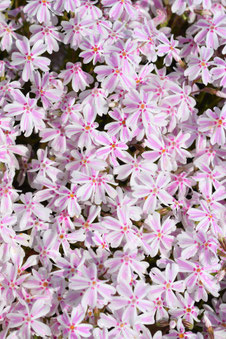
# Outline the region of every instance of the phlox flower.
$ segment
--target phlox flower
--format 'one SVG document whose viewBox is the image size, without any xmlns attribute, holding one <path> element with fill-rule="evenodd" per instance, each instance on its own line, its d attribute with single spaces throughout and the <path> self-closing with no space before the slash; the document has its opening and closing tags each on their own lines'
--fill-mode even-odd
<svg viewBox="0 0 226 339">
<path fill-rule="evenodd" d="M 17 200 L 19 195 L 18 196 L 17 190 L 14 189 L 11 182 L 10 178 L 4 178 L 0 181 L 2 181 L 0 184 L 0 211 L 2 215 L 9 215 L 12 213 L 13 209 L 13 203 Z"/>
<path fill-rule="evenodd" d="M 217 255 L 217 239 L 213 238 L 211 233 L 207 232 L 199 231 L 198 233 L 194 232 L 190 233 L 191 232 L 183 232 L 177 236 L 178 243 L 182 250 L 181 253 L 181 258 L 187 260 L 198 255 L 201 263 L 205 265 L 217 263 L 218 262 Z"/>
<path fill-rule="evenodd" d="M 79 61 L 74 64 L 70 62 L 69 61 L 66 65 L 66 70 L 61 71 L 59 75 L 59 77 L 63 79 L 63 84 L 68 84 L 71 80 L 72 82 L 72 87 L 75 92 L 78 92 L 79 90 L 83 90 L 93 82 L 93 77 L 88 73 L 83 71 L 81 67 L 82 65 Z"/>
<path fill-rule="evenodd" d="M 92 35 L 88 38 L 90 39 L 84 38 L 80 45 L 80 49 L 82 49 L 82 52 L 78 55 L 83 58 L 83 61 L 85 64 L 90 62 L 92 61 L 94 65 L 98 62 L 100 62 L 100 63 L 104 61 L 103 52 L 103 38 L 99 35 Z"/>
<path fill-rule="evenodd" d="M 213 299 L 212 304 L 211 306 L 207 304 L 204 304 L 203 307 L 205 311 L 204 312 L 204 323 L 206 327 L 211 327 L 214 329 L 214 333 L 217 337 L 222 338 L 224 337 L 224 333 L 225 331 L 224 326 L 226 318 L 225 306 L 225 302 L 224 301 L 223 303 L 221 299 L 215 300 L 217 299 Z"/>
<path fill-rule="evenodd" d="M 137 44 L 133 41 L 129 38 L 124 45 L 120 40 L 116 42 L 113 46 L 107 43 L 104 47 L 104 51 L 106 54 L 110 54 L 114 53 L 118 55 L 121 60 L 122 67 L 123 71 L 127 73 L 128 74 L 132 71 L 133 71 L 135 65 L 138 65 L 140 61 L 140 58 L 137 52 Z"/>
<path fill-rule="evenodd" d="M 66 256 L 70 251 L 71 250 L 70 245 L 73 244 L 77 243 L 79 241 L 83 241 L 85 240 L 85 236 L 83 233 L 82 229 L 78 230 L 75 230 L 71 232 L 66 228 L 58 224 L 57 224 L 55 228 L 55 231 L 57 235 L 54 245 L 54 249 L 59 252 L 60 247 L 62 246 L 63 251 Z"/>
<path fill-rule="evenodd" d="M 19 326 L 18 335 L 25 339 L 29 339 L 32 334 L 41 335 L 42 337 L 51 335 L 51 331 L 48 325 L 45 324 L 38 319 L 45 316 L 49 312 L 50 306 L 46 304 L 43 300 L 38 300 L 33 303 L 32 307 L 30 307 L 25 303 L 21 304 L 21 309 L 16 312 L 11 312 L 6 316 L 9 320 L 9 328 L 15 328 Z"/>
<path fill-rule="evenodd" d="M 113 44 L 121 39 L 123 39 L 128 36 L 128 35 L 125 28 L 125 24 L 122 22 L 118 20 L 116 20 L 109 28 L 107 34 L 108 32 L 107 36 L 106 45 L 109 44 Z"/>
<path fill-rule="evenodd" d="M 181 121 L 184 121 L 188 119 L 191 112 L 196 104 L 196 103 L 195 99 L 190 96 L 191 91 L 191 87 L 189 86 L 185 86 L 183 83 L 183 88 L 182 88 L 176 84 L 170 84 L 169 86 L 170 92 L 171 90 L 173 94 L 170 95 L 165 97 L 164 100 L 171 105 L 176 105 L 177 107 L 177 114 Z"/>
<path fill-rule="evenodd" d="M 30 0 L 27 5 L 23 8 L 23 10 L 27 15 L 32 17 L 36 17 L 37 19 L 40 23 L 45 22 L 50 22 L 51 17 L 52 3 L 53 0 Z"/>
<path fill-rule="evenodd" d="M 37 25 L 35 24 L 30 27 L 30 30 L 32 34 L 30 40 L 32 43 L 36 43 L 37 41 L 41 40 L 46 47 L 47 52 L 52 55 L 52 52 L 58 52 L 59 48 L 58 41 L 62 41 L 62 34 L 58 32 L 59 27 L 55 27 L 55 26 L 45 22 L 41 25 Z"/>
<path fill-rule="evenodd" d="M 82 17 L 75 13 L 75 16 L 68 21 L 62 21 L 61 24 L 65 32 L 64 41 L 65 44 L 71 43 L 70 44 L 73 49 L 77 50 L 78 46 L 80 46 L 81 41 L 83 41 L 83 38 L 89 34 L 89 28 L 92 24 L 92 20 Z"/>
<path fill-rule="evenodd" d="M 61 120 L 63 123 L 64 124 L 68 123 L 70 121 L 76 121 L 76 119 L 80 116 L 79 112 L 81 111 L 81 105 L 77 103 L 76 105 L 75 102 L 76 99 L 72 97 L 69 97 L 66 103 L 63 103 L 61 109 L 62 111 Z"/>
<path fill-rule="evenodd" d="M 1 283 L 4 288 L 2 298 L 6 300 L 10 303 L 12 303 L 14 299 L 15 299 L 17 295 L 17 291 L 20 289 L 20 285 L 24 283 L 24 282 L 30 275 L 30 273 L 24 274 L 20 276 L 18 273 L 18 269 L 17 266 L 8 262 L 3 265 L 2 271 L 1 276 L 3 276 L 3 281 L 2 279 Z"/>
<path fill-rule="evenodd" d="M 126 13 L 128 17 L 134 18 L 136 16 L 136 12 L 135 8 L 132 3 L 131 0 L 102 0 L 103 5 L 106 7 L 111 7 L 110 11 L 109 12 L 109 16 L 115 20 L 119 19 L 120 17 Z"/>
<path fill-rule="evenodd" d="M 215 107 L 213 112 L 210 108 L 205 113 L 205 115 L 202 115 L 198 120 L 199 128 L 201 132 L 207 132 L 207 135 L 210 135 L 210 141 L 213 146 L 216 143 L 220 145 L 224 145 L 226 140 L 225 136 L 226 128 L 226 106 L 225 104 L 221 111 L 218 107 Z"/>
<path fill-rule="evenodd" d="M 154 297 L 149 293 L 147 297 L 151 302 L 150 306 L 150 310 L 139 315 L 138 315 L 137 319 L 137 323 L 146 324 L 154 324 L 155 322 L 155 317 L 157 322 L 163 320 L 168 320 L 169 316 L 167 310 L 167 304 L 164 297 Z"/>
<path fill-rule="evenodd" d="M 93 243 L 97 246 L 97 253 L 103 253 L 107 251 L 109 251 L 110 253 L 109 244 L 106 239 L 106 235 L 105 234 L 101 235 L 98 231 L 94 231 L 96 232 L 94 233 L 92 239 Z"/>
<path fill-rule="evenodd" d="M 200 170 L 194 174 L 193 179 L 199 182 L 199 186 L 201 191 L 204 189 L 208 190 L 208 191 L 212 188 L 212 184 L 216 190 L 218 188 L 221 186 L 221 181 L 224 176 L 222 169 L 219 165 L 214 168 L 213 169 L 204 163 L 199 163 L 201 164 L 197 164 L 197 165 Z"/>
<path fill-rule="evenodd" d="M 177 297 L 180 305 L 178 308 L 170 310 L 169 313 L 178 319 L 180 317 L 181 317 L 187 321 L 192 324 L 194 324 L 194 319 L 197 323 L 199 321 L 197 317 L 199 313 L 199 312 L 198 308 L 194 306 L 195 301 L 186 291 L 184 297 L 180 294 L 178 292 Z"/>
<path fill-rule="evenodd" d="M 169 251 L 172 247 L 173 241 L 174 241 L 174 237 L 169 234 L 176 230 L 175 223 L 173 220 L 168 217 L 163 223 L 161 226 L 160 218 L 160 214 L 156 212 L 152 213 L 154 214 L 148 216 L 148 217 L 145 221 L 145 227 L 149 229 L 150 227 L 152 231 L 153 232 L 149 232 L 147 238 L 146 236 L 146 240 L 150 246 L 151 250 L 151 251 L 150 255 L 153 257 L 157 255 L 157 254 L 160 249 L 160 253 L 166 256 Z"/>
<path fill-rule="evenodd" d="M 59 197 L 55 202 L 56 207 L 60 209 L 61 211 L 67 209 L 68 213 L 70 217 L 79 216 L 81 212 L 81 208 L 78 202 L 78 189 L 77 185 L 72 184 L 71 187 L 71 189 L 67 189 L 69 188 L 63 186 L 59 188 L 57 194 L 58 192 Z"/>
<path fill-rule="evenodd" d="M 18 29 L 20 27 L 13 22 L 8 23 L 8 24 L 5 22 L 1 22 L 0 25 L 1 48 L 2 51 L 6 50 L 8 53 L 12 47 L 13 42 L 18 38 L 18 36 L 14 31 Z"/>
<path fill-rule="evenodd" d="M 63 335 L 69 339 L 80 339 L 86 337 L 90 337 L 93 326 L 91 324 L 83 323 L 82 322 L 85 318 L 86 310 L 80 306 L 72 308 L 71 317 L 69 317 L 69 315 L 67 311 L 66 311 L 61 315 L 58 316 L 57 319 L 63 331 Z"/>
<path fill-rule="evenodd" d="M 185 288 L 184 281 L 180 280 L 181 281 L 173 281 L 175 280 L 177 276 L 179 271 L 179 267 L 177 264 L 173 263 L 174 264 L 167 264 L 165 272 L 161 272 L 158 268 L 153 268 L 151 271 L 150 276 L 152 280 L 155 283 L 150 286 L 150 292 L 153 298 L 154 296 L 159 297 L 163 295 L 169 307 L 174 307 L 179 304 L 178 300 L 173 291 L 182 292 L 183 292 Z"/>
<path fill-rule="evenodd" d="M 224 200 L 226 197 L 226 191 L 224 186 L 222 185 L 215 190 L 213 194 L 212 189 L 213 191 L 212 186 L 209 190 L 206 186 L 202 191 L 202 195 L 205 201 L 207 202 L 209 209 L 221 212 L 224 208 L 220 202 Z"/>
<path fill-rule="evenodd" d="M 60 252 L 55 249 L 55 244 L 57 236 L 56 232 L 50 229 L 43 231 L 43 234 L 42 239 L 38 238 L 38 240 L 36 237 L 36 245 L 35 243 L 34 248 L 39 254 L 39 259 L 40 261 L 47 269 L 52 268 L 52 263 L 49 259 L 55 260 L 60 256 Z"/>
<path fill-rule="evenodd" d="M 105 129 L 106 129 L 109 135 L 113 135 L 117 137 L 118 136 L 122 142 L 126 142 L 130 140 L 132 138 L 131 133 L 130 126 L 128 126 L 127 122 L 126 122 L 129 115 L 124 112 L 124 110 L 120 109 L 114 109 L 113 111 L 109 111 L 108 113 L 109 115 L 114 121 L 109 123 L 105 125 Z"/>
<path fill-rule="evenodd" d="M 219 233 L 222 234 L 223 230 L 220 226 L 219 223 L 220 216 L 219 211 L 214 210 L 210 207 L 206 201 L 202 200 L 201 199 L 200 204 L 201 209 L 195 208 L 190 208 L 187 213 L 188 213 L 190 219 L 195 221 L 197 222 L 198 220 L 198 224 L 196 226 L 196 230 L 202 230 L 205 232 L 211 229 L 212 233 L 216 235 Z"/>
<path fill-rule="evenodd" d="M 76 171 L 72 172 L 72 182 L 80 185 L 77 192 L 77 196 L 83 201 L 89 199 L 99 205 L 101 202 L 106 202 L 106 192 L 110 197 L 115 197 L 117 193 L 111 185 L 117 185 L 112 179 L 112 175 L 104 174 L 98 171 L 93 170 L 91 174 L 87 174 Z"/>
<path fill-rule="evenodd" d="M 178 320 L 177 321 L 177 329 L 170 329 L 169 334 L 167 334 L 163 337 L 167 338 L 165 339 L 170 338 L 183 338 L 196 339 L 198 338 L 196 333 L 192 333 L 191 331 L 186 331 L 186 330 L 183 324 L 181 319 L 180 319 Z"/>
<path fill-rule="evenodd" d="M 83 294 L 81 302 L 82 307 L 87 307 L 87 305 L 93 308 L 97 306 L 106 304 L 112 297 L 115 292 L 115 288 L 111 285 L 107 284 L 105 280 L 99 280 L 97 276 L 97 268 L 94 263 L 88 267 L 82 266 L 80 270 L 80 274 L 75 274 L 70 280 L 69 286 L 72 290 L 79 291 L 83 291 Z"/>
<path fill-rule="evenodd" d="M 110 196 L 108 199 L 108 203 L 111 208 L 113 213 L 111 214 L 115 214 L 116 210 L 125 208 L 128 210 L 129 216 L 132 220 L 140 220 L 142 211 L 140 207 L 136 205 L 137 199 L 133 198 L 131 193 L 123 191 L 121 187 L 117 186 L 119 187 L 116 187 L 117 195 L 113 200 Z"/>
<path fill-rule="evenodd" d="M 150 164 L 150 162 L 146 160 L 144 160 L 140 157 L 137 158 L 136 155 L 133 157 L 128 153 L 127 153 L 125 158 L 122 159 L 125 164 L 117 166 L 114 169 L 114 174 L 117 174 L 117 179 L 119 180 L 123 180 L 130 176 L 131 175 L 130 181 L 132 185 L 133 184 L 135 183 L 135 178 L 139 178 L 142 172 L 143 173 L 148 173 L 150 174 L 155 173 L 156 169 L 157 169 L 155 164 Z"/>
<path fill-rule="evenodd" d="M 92 107 L 88 104 L 83 108 L 83 116 L 80 114 L 77 115 L 77 117 L 72 118 L 72 123 L 67 125 L 66 128 L 66 135 L 70 138 L 74 136 L 74 134 L 77 139 L 77 143 L 79 148 L 83 149 L 85 147 L 89 150 L 91 146 L 91 145 L 96 144 L 96 138 L 98 134 L 97 129 L 98 125 L 99 124 L 95 122 L 95 113 Z"/>
<path fill-rule="evenodd" d="M 180 53 L 181 57 L 187 58 L 190 54 L 197 54 L 198 52 L 198 47 L 197 43 L 195 43 L 193 38 L 191 37 L 178 37 L 178 39 L 180 43 L 181 46 L 182 44 L 182 48 Z M 178 0 L 180 1 L 182 0 Z"/>
<path fill-rule="evenodd" d="M 139 119 L 142 118 L 142 121 L 144 125 L 145 125 L 152 120 L 151 117 L 155 112 L 156 114 L 157 108 L 154 102 L 153 101 L 153 97 L 151 92 L 146 92 L 142 90 L 139 91 L 139 92 L 134 89 L 132 89 L 126 94 L 124 102 L 123 103 L 125 106 L 124 111 L 125 113 L 129 113 L 129 115 L 126 122 L 133 129 L 135 128 Z"/>
<path fill-rule="evenodd" d="M 169 184 L 168 188 L 168 192 L 172 195 L 174 195 L 178 190 L 178 194 L 180 200 L 181 199 L 185 196 L 189 189 L 190 188 L 191 190 L 193 185 L 194 187 L 196 182 L 193 180 L 194 179 L 189 177 L 189 173 L 183 172 L 177 175 L 173 174 L 172 173 L 172 178 L 173 180 L 171 184 Z"/>
<path fill-rule="evenodd" d="M 196 35 L 194 39 L 195 42 L 200 43 L 205 39 L 206 46 L 210 48 L 216 49 L 218 48 L 220 44 L 219 39 L 221 40 L 225 38 L 226 32 L 225 21 L 225 17 L 226 16 L 217 14 L 212 18 L 204 19 L 200 19 L 196 24 L 197 29 L 198 27 L 198 32 Z"/>
<path fill-rule="evenodd" d="M 99 144 L 104 146 L 102 147 L 101 147 L 96 151 L 96 155 L 101 158 L 105 160 L 109 157 L 110 163 L 114 165 L 115 166 L 119 165 L 117 158 L 121 160 L 122 160 L 126 157 L 126 153 L 125 150 L 129 148 L 126 144 L 121 142 L 114 137 L 109 137 L 107 133 L 103 132 L 101 133 L 100 133 L 96 136 L 95 141 Z"/>
<path fill-rule="evenodd" d="M 213 66 L 216 66 L 211 69 L 211 73 L 213 80 L 216 80 L 221 79 L 220 84 L 220 86 L 226 87 L 226 76 L 225 72 L 226 66 L 226 61 L 218 57 L 215 57 L 214 59 Z"/>
<path fill-rule="evenodd" d="M 94 70 L 94 71 L 97 75 L 97 80 L 101 82 L 102 82 L 102 87 L 110 93 L 112 92 L 120 85 L 124 88 L 122 89 L 128 90 L 132 88 L 135 88 L 135 81 L 130 75 L 126 75 L 122 68 L 122 62 L 120 59 L 119 55 L 115 53 L 114 53 L 110 56 L 106 56 L 105 58 L 107 65 L 96 66 Z"/>
<path fill-rule="evenodd" d="M 146 159 L 153 162 L 159 159 L 159 163 L 162 170 L 165 171 L 169 171 L 177 167 L 175 160 L 173 160 L 172 155 L 169 150 L 169 144 L 167 143 L 167 139 L 164 140 L 161 136 L 161 138 L 153 134 L 154 135 L 149 135 L 148 139 L 145 140 L 145 145 L 154 151 L 148 151 L 143 153 L 142 156 Z"/>
<path fill-rule="evenodd" d="M 89 174 L 92 169 L 93 169 L 97 171 L 101 171 L 104 170 L 107 165 L 105 161 L 101 159 L 97 158 L 95 150 L 97 150 L 95 148 L 91 148 L 88 150 L 80 150 L 80 152 L 76 150 L 72 150 L 71 153 L 70 162 L 65 166 L 68 171 L 72 172 L 77 170 L 80 172 Z"/>
<path fill-rule="evenodd" d="M 148 263 L 139 259 L 141 258 L 136 251 L 129 249 L 128 249 L 124 252 L 120 251 L 116 251 L 113 258 L 107 259 L 104 264 L 109 270 L 110 273 L 116 273 L 117 277 L 117 282 L 120 283 L 121 281 L 125 282 L 130 283 L 132 278 L 133 273 L 136 273 L 142 279 L 145 273 L 148 266 Z"/>
<path fill-rule="evenodd" d="M 134 289 L 126 283 L 122 281 L 119 284 L 116 289 L 120 296 L 113 297 L 110 306 L 113 310 L 117 310 L 123 308 L 125 313 L 124 314 L 128 319 L 131 324 L 134 325 L 138 314 L 138 310 L 142 312 L 148 311 L 152 304 L 150 301 L 145 298 L 149 292 L 148 285 L 141 281 L 138 281 L 135 286 Z"/>
<path fill-rule="evenodd" d="M 108 314 L 101 313 L 100 319 L 98 320 L 98 324 L 101 328 L 105 328 L 109 329 L 109 331 L 108 338 L 111 339 L 115 338 L 116 339 L 126 339 L 134 337 L 137 335 L 137 330 L 133 329 L 129 321 L 128 317 L 123 310 L 118 310 L 113 312 L 113 314 Z"/>
<path fill-rule="evenodd" d="M 21 85 L 19 81 L 15 81 L 5 80 L 1 82 L 0 83 L 0 104 L 3 105 L 7 100 L 7 102 L 11 100 L 13 98 L 13 94 L 16 89 L 20 89 L 21 87 Z M 2 116 L 1 118 L 1 122 L 0 129 L 3 128 L 4 128 L 4 123 L 3 123 L 6 118 Z M 8 130 L 10 130 L 9 127 Z M 11 119 L 10 120 L 11 122 Z"/>
<path fill-rule="evenodd" d="M 101 17 L 102 17 L 102 13 L 101 9 L 94 5 L 97 3 L 97 0 L 91 0 L 93 1 L 87 0 L 81 0 L 81 4 L 78 8 L 76 12 L 82 17 L 87 18 L 93 20 L 95 20 Z"/>
<path fill-rule="evenodd" d="M 170 66 L 172 62 L 173 58 L 177 61 L 179 61 L 181 60 L 179 54 L 180 54 L 180 50 L 177 48 L 176 48 L 179 42 L 176 39 L 175 41 L 172 34 L 170 40 L 168 40 L 168 39 L 164 33 L 160 33 L 157 38 L 163 44 L 158 45 L 157 50 L 158 55 L 161 56 L 165 56 L 163 55 L 167 54 L 165 58 L 164 59 L 166 66 Z"/>
<path fill-rule="evenodd" d="M 5 210 L 5 214 L 1 215 L 0 220 L 0 238 L 6 243 L 11 243 L 11 240 L 16 234 L 13 229 L 12 226 L 16 224 L 17 220 L 18 219 L 14 216 L 10 216 L 10 215 L 6 213 L 9 211 Z"/>
<path fill-rule="evenodd" d="M 209 144 L 211 143 L 207 143 L 204 148 L 200 149 L 197 153 L 195 157 L 194 163 L 196 164 L 204 163 L 208 165 L 209 166 L 218 166 L 222 165 L 222 162 L 226 154 L 226 152 L 224 148 L 218 147 L 220 146 L 216 144 L 214 145 Z"/>
<path fill-rule="evenodd" d="M 43 128 L 40 133 L 41 141 L 39 142 L 46 142 L 50 141 L 50 143 L 49 143 L 54 150 L 58 152 L 62 152 L 62 153 L 66 151 L 66 140 L 65 129 L 64 125 L 61 124 L 59 120 L 56 120 L 51 123 L 47 124 L 51 127 L 45 128 Z"/>
<path fill-rule="evenodd" d="M 129 217 L 128 212 L 125 207 L 124 209 L 118 209 L 117 211 L 117 215 L 118 219 L 113 218 L 109 216 L 104 218 L 102 222 L 102 225 L 108 229 L 109 229 L 109 233 L 106 236 L 107 241 L 111 244 L 111 247 L 115 248 L 121 246 L 123 241 L 125 241 L 125 249 L 132 248 L 132 249 L 138 245 L 138 239 L 135 235 L 135 231 L 133 229 L 133 225 Z"/>
<path fill-rule="evenodd" d="M 187 158 L 191 158 L 192 157 L 191 153 L 186 150 L 190 144 L 190 134 L 188 133 L 182 133 L 182 131 L 180 131 L 176 136 L 171 134 L 167 136 L 166 140 L 168 141 L 168 148 L 170 152 L 175 160 L 180 163 L 185 164 L 187 163 Z"/>
<path fill-rule="evenodd" d="M 212 61 L 209 61 L 213 55 L 213 49 L 202 46 L 202 47 L 199 48 L 199 56 L 190 56 L 190 58 L 188 64 L 188 68 L 184 71 L 184 75 L 189 77 L 189 80 L 193 80 L 201 76 L 203 82 L 206 86 L 210 81 L 211 83 L 211 76 L 210 72 L 208 68 L 212 65 Z"/>
<path fill-rule="evenodd" d="M 144 21 L 145 25 L 141 24 L 134 29 L 134 36 L 135 40 L 139 42 L 139 49 L 148 59 L 148 61 L 154 62 L 157 60 L 156 49 L 156 44 L 157 40 L 158 32 L 153 21 L 154 20 L 148 20 L 145 17 Z"/>
<path fill-rule="evenodd" d="M 36 182 L 38 185 L 42 185 L 43 189 L 36 192 L 36 195 L 37 201 L 41 202 L 44 201 L 48 200 L 48 206 L 51 207 L 53 206 L 57 198 L 59 197 L 58 190 L 61 186 L 60 184 L 54 183 L 49 179 L 46 177 L 41 177 L 41 176 L 36 178 Z M 44 184 L 44 188 L 43 186 Z"/>
<path fill-rule="evenodd" d="M 55 262 L 55 266 L 59 269 L 53 272 L 53 276 L 60 277 L 65 277 L 67 278 L 71 277 L 80 270 L 81 266 L 83 266 L 86 259 L 84 255 L 82 256 L 80 255 L 79 250 L 73 252 L 69 252 L 65 257 L 60 257 L 53 259 Z"/>
<path fill-rule="evenodd" d="M 34 72 L 34 82 L 31 91 L 35 93 L 37 101 L 40 97 L 44 109 L 47 109 L 52 103 L 57 102 L 59 101 L 62 94 L 62 88 L 57 88 L 51 84 L 50 79 L 50 75 L 47 71 L 42 78 L 40 74 L 38 71 Z"/>
<path fill-rule="evenodd" d="M 46 177 L 46 176 L 53 180 L 55 182 L 59 176 L 60 177 L 62 174 L 62 173 L 57 167 L 56 169 L 57 163 L 51 160 L 47 157 L 47 149 L 43 150 L 44 149 L 39 149 L 37 152 L 37 160 L 33 159 L 32 160 L 32 168 L 27 171 L 30 172 L 38 172 L 37 175 L 37 177 L 41 176 L 42 177 Z"/>
<path fill-rule="evenodd" d="M 92 107 L 96 115 L 102 116 L 102 115 L 107 113 L 108 109 L 108 104 L 106 98 L 107 94 L 108 93 L 101 88 L 98 88 L 98 84 L 96 83 L 95 82 L 95 87 L 92 89 L 81 92 L 79 96 L 82 100 L 84 106 L 88 104 Z"/>
<path fill-rule="evenodd" d="M 137 198 L 144 198 L 143 209 L 144 213 L 148 213 L 152 212 L 156 209 L 158 201 L 166 205 L 170 204 L 172 201 L 172 196 L 167 192 L 166 188 L 170 181 L 169 176 L 161 172 L 156 178 L 146 173 L 142 172 L 136 181 L 133 186 L 133 195 Z"/>
<path fill-rule="evenodd" d="M 25 97 L 20 90 L 15 90 L 13 94 L 14 101 L 10 104 L 5 105 L 4 109 L 7 113 L 8 116 L 21 116 L 20 119 L 20 128 L 23 133 L 24 131 L 26 137 L 31 135 L 33 129 L 34 127 L 36 132 L 44 128 L 45 124 L 43 120 L 44 118 L 44 111 L 36 106 L 37 100 L 29 98 L 29 94 Z"/>
<path fill-rule="evenodd" d="M 91 206 L 89 210 L 89 213 L 86 219 L 82 216 L 81 215 L 78 219 L 77 217 L 74 222 L 74 226 L 79 228 L 79 231 L 81 231 L 81 239 L 82 239 L 84 235 L 85 240 L 85 245 L 89 247 L 92 242 L 91 238 L 95 233 L 95 231 L 104 231 L 104 229 L 99 222 L 94 222 L 95 219 L 100 215 L 101 209 L 99 206 Z"/>
<path fill-rule="evenodd" d="M 185 283 L 187 287 L 188 292 L 193 292 L 197 288 L 195 284 L 200 281 L 201 281 L 202 284 L 205 290 L 206 290 L 214 296 L 216 297 L 220 294 L 218 294 L 219 288 L 220 287 L 216 280 L 211 274 L 211 273 L 215 271 L 217 265 L 213 266 L 207 265 L 203 266 L 201 265 L 197 262 L 186 261 L 181 259 L 177 259 L 177 262 L 179 266 L 180 272 L 182 272 L 187 273 L 187 277 L 185 279 Z"/>
<path fill-rule="evenodd" d="M 41 298 L 39 299 L 47 300 L 48 302 L 51 297 L 52 297 L 54 288 L 53 287 L 52 280 L 52 276 L 49 275 L 49 273 L 46 268 L 42 267 L 37 271 L 34 269 L 32 269 L 32 275 L 29 276 L 27 280 L 23 283 L 23 287 L 28 288 L 26 289 L 32 290 L 32 294 L 36 294 L 37 293 Z"/>
<path fill-rule="evenodd" d="M 38 255 L 33 255 L 29 256 L 27 260 L 26 259 L 24 263 L 24 259 L 25 255 L 24 253 L 20 253 L 23 251 L 16 251 L 16 252 L 13 256 L 13 262 L 17 270 L 17 274 L 22 276 L 29 267 L 37 265 L 38 261 Z"/>
<path fill-rule="evenodd" d="M 29 40 L 25 37 L 24 36 L 23 40 L 18 40 L 16 41 L 16 45 L 19 51 L 20 52 L 16 52 L 12 53 L 12 60 L 11 64 L 15 66 L 20 65 L 24 65 L 23 67 L 22 78 L 25 82 L 33 78 L 33 73 L 35 69 L 40 69 L 43 71 L 48 71 L 49 69 L 48 67 L 50 63 L 50 59 L 47 58 L 39 55 L 43 54 L 46 50 L 46 46 L 44 45 L 43 44 L 41 40 L 37 41 L 33 46 L 31 49 Z"/>
<path fill-rule="evenodd" d="M 19 225 L 21 230 L 25 229 L 27 225 L 30 220 L 32 215 L 34 215 L 44 221 L 49 221 L 51 211 L 49 208 L 45 207 L 37 201 L 37 199 L 35 195 L 33 197 L 31 192 L 28 192 L 24 194 L 21 194 L 20 199 L 22 202 L 22 204 L 16 203 L 18 204 L 14 204 L 14 209 L 17 214 L 18 214 L 19 220 Z"/>
</svg>

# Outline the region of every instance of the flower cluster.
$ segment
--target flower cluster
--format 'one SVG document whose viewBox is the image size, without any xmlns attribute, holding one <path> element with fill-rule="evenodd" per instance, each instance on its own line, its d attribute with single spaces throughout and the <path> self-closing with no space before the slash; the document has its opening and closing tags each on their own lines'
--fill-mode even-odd
<svg viewBox="0 0 226 339">
<path fill-rule="evenodd" d="M 225 0 L 99 0 L 26 0 L 20 1 L 0 0 L 0 234 L 0 339 L 31 338 L 150 339 L 185 338 L 189 339 L 224 338 L 226 320 L 225 267 L 226 245 L 225 207 L 226 189 L 225 172 L 226 142 L 226 61 L 226 17 Z"/>
</svg>

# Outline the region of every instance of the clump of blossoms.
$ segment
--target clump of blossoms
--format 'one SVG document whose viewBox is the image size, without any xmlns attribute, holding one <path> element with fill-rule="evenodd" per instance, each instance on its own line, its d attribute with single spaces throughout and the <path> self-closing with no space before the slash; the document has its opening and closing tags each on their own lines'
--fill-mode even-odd
<svg viewBox="0 0 226 339">
<path fill-rule="evenodd" d="M 226 94 L 226 5 L 225 0 L 146 0 L 24 0 L 20 1 L 0 0 L 0 287 L 0 338 L 30 338 L 151 339 L 184 338 L 191 339 L 224 338 L 226 322 L 225 266 L 226 248 L 225 206 L 226 190 L 225 172 Z"/>
</svg>

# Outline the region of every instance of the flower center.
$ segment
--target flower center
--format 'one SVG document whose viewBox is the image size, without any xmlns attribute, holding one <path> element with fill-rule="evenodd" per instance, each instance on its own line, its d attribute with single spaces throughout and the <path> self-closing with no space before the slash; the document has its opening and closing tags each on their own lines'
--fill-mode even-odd
<svg viewBox="0 0 226 339">
<path fill-rule="evenodd" d="M 85 228 L 89 228 L 89 223 L 87 222 L 85 222 L 84 225 Z"/>
<path fill-rule="evenodd" d="M 140 106 L 141 109 L 144 109 L 145 108 L 145 104 L 142 103 Z"/>
</svg>

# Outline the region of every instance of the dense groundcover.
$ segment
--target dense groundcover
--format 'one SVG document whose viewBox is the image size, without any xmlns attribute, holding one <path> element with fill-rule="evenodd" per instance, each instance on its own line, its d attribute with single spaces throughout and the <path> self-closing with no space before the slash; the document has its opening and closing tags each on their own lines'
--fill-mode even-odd
<svg viewBox="0 0 226 339">
<path fill-rule="evenodd" d="M 36 0 L 0 0 L 0 267 L 0 339 L 59 338 L 124 339 L 199 338 L 225 339 L 226 324 L 225 263 L 226 252 L 225 227 L 225 195 L 226 63 L 226 4 L 225 0 Z"/>
</svg>

